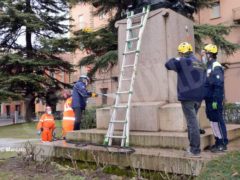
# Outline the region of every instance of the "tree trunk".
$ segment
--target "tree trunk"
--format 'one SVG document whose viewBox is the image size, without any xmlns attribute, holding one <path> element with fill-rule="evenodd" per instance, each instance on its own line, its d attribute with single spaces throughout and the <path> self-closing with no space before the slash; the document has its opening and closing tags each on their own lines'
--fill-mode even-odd
<svg viewBox="0 0 240 180">
<path fill-rule="evenodd" d="M 32 41 L 31 43 L 32 35 L 32 30 L 28 27 L 26 25 L 26 43 L 27 57 L 30 57 L 30 55 L 33 49 L 32 46 Z M 31 6 L 31 4 L 30 0 L 26 0 L 26 11 L 24 12 L 29 13 L 33 12 L 32 11 Z"/>
<path fill-rule="evenodd" d="M 32 95 L 28 95 L 26 99 L 25 100 L 25 109 L 26 107 L 25 112 L 25 118 L 26 122 L 32 122 L 33 115 L 35 111 L 35 105 L 34 101 L 35 101 L 34 97 Z"/>
<path fill-rule="evenodd" d="M 26 97 L 25 102 L 25 109 L 26 107 L 25 118 L 26 122 L 31 122 L 32 120 L 33 114 L 35 110 L 35 108 L 34 97 L 30 94 L 29 93 Z M 31 58 L 31 54 L 33 49 L 31 39 L 32 41 L 32 32 L 31 28 L 30 28 L 26 26 L 26 38 L 25 36 L 26 44 L 26 51 L 28 59 L 30 56 Z M 32 13 L 31 4 L 31 0 L 26 0 L 26 8 L 25 12 L 28 13 Z"/>
</svg>

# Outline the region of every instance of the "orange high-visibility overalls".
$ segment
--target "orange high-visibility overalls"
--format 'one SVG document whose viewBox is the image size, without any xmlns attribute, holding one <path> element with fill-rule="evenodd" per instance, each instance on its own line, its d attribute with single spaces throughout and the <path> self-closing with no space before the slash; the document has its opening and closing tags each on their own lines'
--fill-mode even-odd
<svg viewBox="0 0 240 180">
<path fill-rule="evenodd" d="M 71 97 L 67 99 L 64 105 L 63 119 L 62 124 L 62 128 L 63 132 L 62 130 L 63 137 L 65 137 L 67 132 L 72 131 L 73 131 L 74 127 L 75 115 L 73 109 L 71 108 L 72 102 L 72 97 Z"/>
<path fill-rule="evenodd" d="M 42 115 L 38 123 L 37 128 L 38 130 L 42 129 L 41 136 L 41 138 L 43 142 L 46 141 L 52 141 L 53 130 L 55 129 L 55 123 L 53 115 L 45 113 L 45 114 Z"/>
</svg>

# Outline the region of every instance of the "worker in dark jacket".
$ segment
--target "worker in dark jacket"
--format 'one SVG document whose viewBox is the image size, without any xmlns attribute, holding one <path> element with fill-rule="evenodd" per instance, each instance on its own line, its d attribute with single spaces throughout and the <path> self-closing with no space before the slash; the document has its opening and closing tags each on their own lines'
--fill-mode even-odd
<svg viewBox="0 0 240 180">
<path fill-rule="evenodd" d="M 202 63 L 193 55 L 192 48 L 191 44 L 186 42 L 182 42 L 178 47 L 178 51 L 181 58 L 173 58 L 168 61 L 165 65 L 168 70 L 172 70 L 176 72 L 178 76 L 177 83 L 178 99 L 181 103 L 183 111 L 187 121 L 188 132 L 188 136 L 190 143 L 190 147 L 187 152 L 187 155 L 194 157 L 200 157 L 200 137 L 199 126 L 197 118 L 197 113 L 204 96 L 205 71 Z"/>
<path fill-rule="evenodd" d="M 82 111 L 85 110 L 87 101 L 87 98 L 92 97 L 97 97 L 97 94 L 95 93 L 93 93 L 87 90 L 87 85 L 88 85 L 90 81 L 89 77 L 85 75 L 81 75 L 78 82 L 75 83 L 73 88 L 72 99 L 72 108 L 74 112 L 75 116 L 74 130 L 80 130 L 80 127 L 82 115 Z"/>
<path fill-rule="evenodd" d="M 204 48 L 206 54 L 207 64 L 207 78 L 205 86 L 206 95 L 205 93 L 206 111 L 206 113 L 211 125 L 215 138 L 215 144 L 211 147 L 211 151 L 214 152 L 221 152 L 228 149 L 227 148 L 228 141 L 226 127 L 223 117 L 223 110 L 224 88 L 224 70 L 221 64 L 216 60 L 218 51 L 217 46 L 212 44 L 207 44 Z"/>
</svg>

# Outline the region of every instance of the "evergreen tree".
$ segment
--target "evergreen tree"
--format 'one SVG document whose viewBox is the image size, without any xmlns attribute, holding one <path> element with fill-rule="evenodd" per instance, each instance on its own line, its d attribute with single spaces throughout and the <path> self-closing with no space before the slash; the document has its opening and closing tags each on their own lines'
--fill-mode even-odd
<svg viewBox="0 0 240 180">
<path fill-rule="evenodd" d="M 59 38 L 64 34 L 68 32 L 69 28 L 66 22 L 69 18 L 67 16 L 69 6 L 67 0 L 52 0 L 48 1 L 44 0 L 1 0 L 0 5 L 0 51 L 0 100 L 10 100 L 21 99 L 25 101 L 26 109 L 26 120 L 30 122 L 32 114 L 34 111 L 34 102 L 36 97 L 43 98 L 51 93 L 69 85 L 56 79 L 53 75 L 54 73 L 63 72 L 72 72 L 73 68 L 71 64 L 62 60 L 59 55 L 59 53 L 75 49 L 76 47 L 66 38 Z"/>
<path fill-rule="evenodd" d="M 231 28 L 223 25 L 214 25 L 204 24 L 202 25 L 195 25 L 194 28 L 194 34 L 196 45 L 196 51 L 200 52 L 202 47 L 204 46 L 203 40 L 206 39 L 210 38 L 212 42 L 218 46 L 219 48 L 223 50 L 226 55 L 230 55 L 240 48 L 240 46 L 237 44 L 232 43 L 228 41 L 223 37 L 227 35 L 231 32 Z"/>
<path fill-rule="evenodd" d="M 79 66 L 93 65 L 93 67 L 91 71 L 87 74 L 91 77 L 99 70 L 99 71 L 109 69 L 115 65 L 117 64 L 118 57 L 117 52 L 117 32 L 115 31 L 110 31 L 108 27 L 107 27 L 96 31 L 92 32 L 79 31 L 75 33 L 76 37 L 76 41 L 81 43 L 81 47 L 86 50 L 89 55 L 83 58 L 79 61 Z"/>
<path fill-rule="evenodd" d="M 80 48 L 90 52 L 88 56 L 80 60 L 79 66 L 83 66 L 91 64 L 93 65 L 93 68 L 89 75 L 92 75 L 99 70 L 108 68 L 110 66 L 117 64 L 117 42 L 116 43 L 117 35 L 117 30 L 114 26 L 115 22 L 121 19 L 121 14 L 128 6 L 131 2 L 136 4 L 136 0 L 129 1 L 129 0 L 93 0 L 79 0 L 79 2 L 89 3 L 90 4 L 97 8 L 96 15 L 100 13 L 107 13 L 113 9 L 117 11 L 113 18 L 109 20 L 109 26 L 103 29 L 93 32 L 78 31 L 74 34 L 77 36 L 77 40 L 81 42 Z M 209 25 L 195 25 L 194 28 L 195 32 L 196 48 L 198 51 L 203 45 L 202 39 L 209 38 L 227 54 L 231 54 L 235 52 L 239 46 L 228 41 L 224 37 L 224 35 L 228 35 L 230 32 L 230 28 L 222 25 L 215 25 L 217 26 Z M 216 1 L 212 0 L 185 0 L 191 6 L 192 6 L 195 12 L 202 8 L 207 8 L 212 6 L 212 4 Z M 181 9 L 173 9 L 177 12 L 180 13 L 185 10 L 180 8 Z M 99 51 L 98 48 L 103 49 L 100 53 L 95 51 Z M 106 39 L 110 41 L 108 45 L 105 41 Z M 174 2 L 170 0 L 165 2 Z M 193 19 L 192 14 L 191 14 L 190 18 Z M 114 46 L 116 49 L 113 49 Z M 103 39 L 103 41 L 100 40 Z"/>
</svg>

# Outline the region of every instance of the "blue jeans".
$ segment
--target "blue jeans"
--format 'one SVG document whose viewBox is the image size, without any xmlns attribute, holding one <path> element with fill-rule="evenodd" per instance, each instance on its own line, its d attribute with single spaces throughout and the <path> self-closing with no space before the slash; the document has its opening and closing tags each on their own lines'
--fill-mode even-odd
<svg viewBox="0 0 240 180">
<path fill-rule="evenodd" d="M 197 154 L 200 153 L 200 137 L 199 126 L 197 118 L 197 113 L 201 103 L 196 101 L 181 101 L 182 109 L 185 117 L 187 121 L 187 125 L 188 137 L 190 144 L 190 150 L 193 154 Z"/>
</svg>

